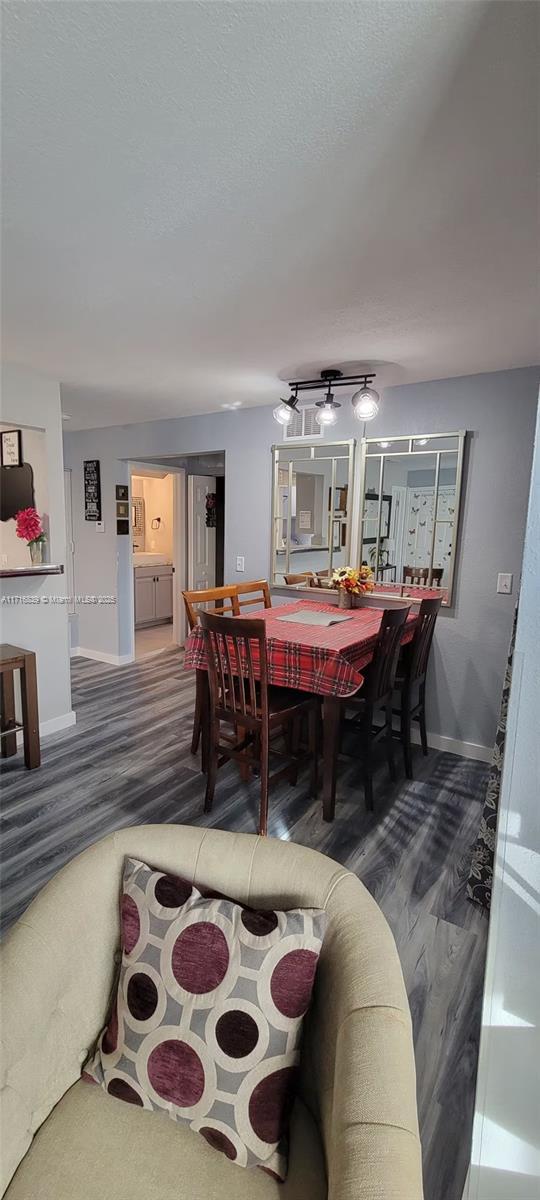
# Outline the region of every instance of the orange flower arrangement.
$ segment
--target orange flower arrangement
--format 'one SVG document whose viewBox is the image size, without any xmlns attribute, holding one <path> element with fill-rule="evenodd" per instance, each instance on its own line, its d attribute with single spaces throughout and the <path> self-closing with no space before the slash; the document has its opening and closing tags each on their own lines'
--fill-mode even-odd
<svg viewBox="0 0 540 1200">
<path fill-rule="evenodd" d="M 373 590 L 374 584 L 373 573 L 370 567 L 366 565 L 362 565 L 358 570 L 350 567 L 345 567 L 334 570 L 332 578 L 332 582 L 340 589 L 342 589 L 351 594 L 364 594 Z"/>
</svg>

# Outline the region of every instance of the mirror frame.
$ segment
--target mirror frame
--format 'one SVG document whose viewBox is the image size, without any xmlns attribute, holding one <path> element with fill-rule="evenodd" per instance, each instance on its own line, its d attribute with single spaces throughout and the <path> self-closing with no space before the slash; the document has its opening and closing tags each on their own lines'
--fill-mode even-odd
<svg viewBox="0 0 540 1200">
<path fill-rule="evenodd" d="M 412 457 L 429 453 L 435 456 L 435 473 L 434 494 L 436 499 L 438 490 L 442 455 L 449 453 L 457 454 L 455 497 L 455 506 L 456 516 L 453 534 L 453 550 L 450 561 L 448 582 L 445 588 L 448 597 L 443 602 L 443 607 L 451 607 L 453 600 L 453 591 L 458 540 L 461 518 L 461 500 L 465 444 L 467 431 L 461 431 L 389 436 L 380 434 L 377 438 L 362 438 L 359 469 L 359 506 L 356 553 L 356 558 L 361 561 L 363 538 L 363 520 L 367 462 L 371 460 L 379 460 L 378 513 L 375 564 L 379 562 L 379 554 L 381 531 L 381 501 L 385 459 L 398 455 L 408 454 Z M 438 449 L 426 450 L 426 445 L 414 447 L 420 440 L 435 441 L 444 438 L 457 438 L 457 447 L 447 450 Z M 376 582 L 372 596 L 388 595 L 397 598 L 396 592 L 385 592 L 384 583 Z M 433 559 L 436 524 L 434 519 L 431 552 L 431 562 Z M 375 454 L 368 454 L 368 446 L 379 446 L 379 451 Z M 387 447 L 380 447 L 381 439 L 388 443 Z M 391 449 L 394 443 L 399 443 L 399 449 Z M 435 499 L 434 513 L 436 517 L 437 510 Z M 426 593 L 432 589 L 426 588 Z"/>
<path fill-rule="evenodd" d="M 272 526 L 271 543 L 270 580 L 272 587 L 293 587 L 276 580 L 277 528 L 276 500 L 278 493 L 279 468 L 287 464 L 289 471 L 289 490 L 292 491 L 292 481 L 294 457 L 288 457 L 296 450 L 310 451 L 296 461 L 303 462 L 332 460 L 331 492 L 333 496 L 336 486 L 336 462 L 340 459 L 345 460 L 348 456 L 348 512 L 345 547 L 346 556 L 350 557 L 353 540 L 353 527 L 355 523 L 355 463 L 356 439 L 344 439 L 332 441 L 312 442 L 301 440 L 272 445 L 272 489 L 271 512 Z M 290 544 L 291 506 L 289 504 L 287 522 L 287 545 L 283 575 L 291 573 L 290 566 L 291 549 Z M 334 525 L 329 512 L 329 570 L 331 573 L 334 550 Z M 335 456 L 331 453 L 332 447 L 348 447 L 348 455 Z M 280 452 L 287 457 L 280 462 Z M 320 452 L 328 448 L 329 454 Z"/>
</svg>

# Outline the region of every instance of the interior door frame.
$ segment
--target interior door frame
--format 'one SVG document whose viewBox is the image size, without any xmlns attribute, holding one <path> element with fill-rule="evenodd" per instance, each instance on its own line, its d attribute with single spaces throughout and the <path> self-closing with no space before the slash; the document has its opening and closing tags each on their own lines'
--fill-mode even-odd
<svg viewBox="0 0 540 1200">
<path fill-rule="evenodd" d="M 169 466 L 165 461 L 147 461 L 141 458 L 127 462 L 129 475 L 128 492 L 130 519 L 129 550 L 129 559 L 130 565 L 128 591 L 129 601 L 127 607 L 126 617 L 129 621 L 130 639 L 130 649 L 127 662 L 135 661 L 135 621 L 133 548 L 131 530 L 132 475 L 165 471 L 173 476 L 173 634 L 172 643 L 182 647 L 186 637 L 186 628 L 182 592 L 186 587 L 187 535 L 186 526 L 186 470 L 173 465 Z"/>
<path fill-rule="evenodd" d="M 75 599 L 75 550 L 73 522 L 72 489 L 72 469 L 64 467 L 64 502 L 66 521 L 66 580 L 69 598 L 68 609 L 68 616 L 76 616 Z"/>
</svg>

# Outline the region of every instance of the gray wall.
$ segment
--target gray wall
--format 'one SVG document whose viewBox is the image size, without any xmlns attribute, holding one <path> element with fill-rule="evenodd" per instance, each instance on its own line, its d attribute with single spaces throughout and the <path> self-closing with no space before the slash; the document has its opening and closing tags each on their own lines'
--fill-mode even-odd
<svg viewBox="0 0 540 1200">
<path fill-rule="evenodd" d="M 37 660 L 38 696 L 42 732 L 48 732 L 74 722 L 71 708 L 67 606 L 63 604 L 47 603 L 50 598 L 66 596 L 66 576 L 2 580 L 2 617 L 1 640 L 35 651 Z M 61 411 L 59 385 L 32 372 L 15 366 L 2 365 L 2 419 L 16 428 L 28 426 L 45 430 L 46 458 L 49 518 L 49 537 L 48 558 L 50 562 L 65 564 L 66 545 Z M 38 602 L 29 604 L 10 604 L 10 600 L 17 596 L 28 597 Z"/>
<path fill-rule="evenodd" d="M 429 692 L 429 730 L 462 741 L 490 746 L 494 738 L 498 705 L 515 597 L 495 595 L 497 571 L 512 571 L 517 586 L 520 570 L 540 369 L 527 368 L 387 389 L 378 416 L 367 428 L 372 437 L 454 431 L 463 428 L 471 431 L 465 473 L 462 523 L 453 609 L 441 614 L 436 635 Z M 253 408 L 64 435 L 66 464 L 72 468 L 75 541 L 75 591 L 124 593 L 129 569 L 129 538 L 116 538 L 114 518 L 114 484 L 127 481 L 127 459 L 149 456 L 226 451 L 226 507 L 225 580 L 232 581 L 268 575 L 270 553 L 271 445 L 282 436 L 269 408 Z M 79 613 L 79 646 L 113 654 L 124 653 L 117 610 L 87 608 Z M 100 534 L 84 519 L 82 461 L 94 457 L 100 458 L 105 532 Z M 334 437 L 360 438 L 362 431 L 345 403 Z M 245 556 L 245 575 L 236 574 L 236 555 Z"/>
</svg>

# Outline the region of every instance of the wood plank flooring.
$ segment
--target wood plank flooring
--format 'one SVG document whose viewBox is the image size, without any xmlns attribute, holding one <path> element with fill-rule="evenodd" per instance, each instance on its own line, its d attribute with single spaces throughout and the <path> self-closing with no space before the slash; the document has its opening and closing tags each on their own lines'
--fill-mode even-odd
<svg viewBox="0 0 540 1200">
<path fill-rule="evenodd" d="M 380 905 L 394 931 L 413 1014 L 426 1200 L 461 1200 L 469 1158 L 488 920 L 464 898 L 470 851 L 478 828 L 487 772 L 485 765 L 434 751 L 425 759 L 414 750 L 415 780 L 390 783 L 382 759 L 375 778 L 375 814 L 366 814 L 357 763 L 345 758 L 340 765 L 336 819 L 331 826 L 323 822 L 319 804 L 307 799 L 307 774 L 294 789 L 285 782 L 271 794 L 269 833 L 321 850 L 357 873 Z M 2 928 L 18 917 L 38 890 L 74 855 L 115 828 L 146 822 L 178 822 L 252 832 L 257 828 L 258 792 L 256 783 L 243 785 L 233 764 L 219 772 L 214 811 L 206 817 L 202 811 L 203 784 L 198 762 L 190 753 L 194 691 L 192 674 L 184 670 L 180 652 L 170 649 L 120 669 L 85 659 L 72 660 L 73 706 L 77 714 L 77 726 L 43 741 L 43 768 L 27 773 L 20 756 L 2 762 Z"/>
</svg>

